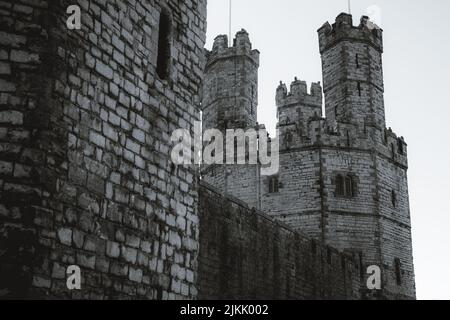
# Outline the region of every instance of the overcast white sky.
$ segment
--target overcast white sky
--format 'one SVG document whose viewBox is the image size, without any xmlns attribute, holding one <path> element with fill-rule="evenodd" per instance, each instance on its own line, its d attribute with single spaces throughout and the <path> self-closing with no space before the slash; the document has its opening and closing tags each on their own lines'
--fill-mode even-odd
<svg viewBox="0 0 450 320">
<path fill-rule="evenodd" d="M 449 96 L 450 86 L 450 0 L 380 0 L 376 1 L 352 0 L 352 12 L 355 23 L 374 5 L 381 9 L 377 18 L 384 31 L 385 52 L 384 57 L 385 97 L 387 124 L 400 136 L 404 136 L 408 144 L 409 160 L 409 181 L 417 291 L 418 299 L 450 299 L 450 202 L 450 126 L 449 122 L 450 110 Z M 248 31 L 254 48 L 261 51 L 261 64 L 259 74 L 259 122 L 266 124 L 273 135 L 276 123 L 275 90 L 281 79 L 289 85 L 295 76 L 309 82 L 322 81 L 320 56 L 318 47 L 317 30 L 326 21 L 332 22 L 339 13 L 347 10 L 347 0 L 233 0 L 233 35 L 243 27 Z M 215 35 L 228 33 L 228 0 L 208 0 L 208 35 L 207 48 L 211 48 Z"/>
</svg>

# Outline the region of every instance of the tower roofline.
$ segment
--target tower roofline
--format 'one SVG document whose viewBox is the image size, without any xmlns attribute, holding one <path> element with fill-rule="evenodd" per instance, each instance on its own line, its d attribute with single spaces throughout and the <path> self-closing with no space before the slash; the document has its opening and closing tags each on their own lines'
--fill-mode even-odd
<svg viewBox="0 0 450 320">
<path fill-rule="evenodd" d="M 224 59 L 229 59 L 234 57 L 243 56 L 247 57 L 257 66 L 259 66 L 259 60 L 260 54 L 259 50 L 252 49 L 252 45 L 250 41 L 248 32 L 244 29 L 242 29 L 236 33 L 232 46 L 229 46 L 228 35 L 220 35 L 216 36 L 213 46 L 211 51 L 207 51 L 207 61 L 206 68 L 207 68 L 214 63 L 219 60 Z"/>
<path fill-rule="evenodd" d="M 290 91 L 288 91 L 287 86 L 281 80 L 277 89 L 276 94 L 276 101 L 277 107 L 282 107 L 295 104 L 302 104 L 307 105 L 322 106 L 322 88 L 320 82 L 315 82 L 311 83 L 310 89 L 310 93 L 308 93 L 308 86 L 306 81 L 299 80 L 296 76 L 295 79 L 290 86 Z"/>
<path fill-rule="evenodd" d="M 335 22 L 331 26 L 329 22 L 327 22 L 320 28 L 318 30 L 319 38 L 320 52 L 322 53 L 339 42 L 344 41 L 354 41 L 365 42 L 371 45 L 380 52 L 383 52 L 383 30 L 373 22 L 372 22 L 368 16 L 361 16 L 360 23 L 357 27 L 353 25 L 353 18 L 351 14 L 343 13 L 337 16 Z"/>
</svg>

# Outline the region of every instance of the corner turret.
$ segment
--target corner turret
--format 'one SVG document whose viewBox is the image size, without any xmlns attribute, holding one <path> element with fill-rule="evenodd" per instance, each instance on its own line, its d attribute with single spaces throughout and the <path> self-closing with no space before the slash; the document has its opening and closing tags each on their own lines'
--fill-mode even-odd
<svg viewBox="0 0 450 320">
<path fill-rule="evenodd" d="M 258 86 L 259 51 L 253 49 L 247 32 L 243 29 L 237 33 L 232 46 L 228 47 L 228 37 L 225 35 L 220 35 L 216 37 L 213 45 L 212 51 L 207 52 L 207 60 L 203 88 L 203 115 L 204 129 L 216 128 L 220 130 L 254 128 L 257 124 Z"/>
<path fill-rule="evenodd" d="M 282 81 L 276 91 L 276 99 L 278 123 L 278 127 L 280 131 L 280 145 L 282 149 L 288 149 L 292 147 L 297 146 L 302 143 L 302 138 L 307 138 L 309 135 L 308 124 L 309 120 L 313 118 L 322 117 L 322 103 L 323 99 L 321 86 L 319 82 L 311 84 L 310 93 L 308 93 L 308 87 L 306 82 L 295 78 L 290 87 L 289 93 L 286 85 Z"/>
<path fill-rule="evenodd" d="M 382 30 L 365 16 L 362 17 L 358 26 L 353 26 L 352 15 L 342 13 L 337 17 L 335 22 L 332 26 L 327 22 L 318 30 L 320 50 L 322 58 L 323 80 L 325 99 L 325 111 L 327 119 L 340 123 L 355 126 L 362 135 L 369 126 L 377 131 L 377 140 L 381 143 L 381 133 L 385 127 L 384 92 L 382 65 L 383 41 Z"/>
<path fill-rule="evenodd" d="M 362 16 L 360 20 L 360 24 L 354 27 L 352 15 L 345 13 L 341 13 L 336 19 L 332 26 L 328 21 L 318 30 L 320 50 L 321 53 L 333 46 L 337 43 L 345 40 L 352 41 L 362 41 L 373 46 L 378 52 L 383 52 L 383 30 L 369 19 L 367 16 Z"/>
</svg>

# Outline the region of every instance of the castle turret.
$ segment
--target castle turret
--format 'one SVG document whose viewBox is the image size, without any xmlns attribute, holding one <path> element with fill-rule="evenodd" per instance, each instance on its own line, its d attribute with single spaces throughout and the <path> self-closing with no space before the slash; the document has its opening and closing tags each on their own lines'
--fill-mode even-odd
<svg viewBox="0 0 450 320">
<path fill-rule="evenodd" d="M 382 62 L 383 45 L 382 30 L 366 17 L 362 17 L 358 26 L 353 26 L 352 15 L 343 13 L 337 17 L 333 26 L 327 23 L 318 30 L 320 50 L 322 56 L 326 117 L 329 124 L 337 123 L 338 130 L 336 134 L 337 139 L 347 139 L 346 144 L 338 143 L 335 150 L 326 145 L 334 146 L 333 134 L 326 140 L 324 134 L 321 138 L 324 145 L 320 155 L 321 161 L 322 228 L 323 241 L 359 256 L 362 271 L 373 265 L 379 266 L 382 273 L 382 290 L 378 293 L 385 298 L 406 299 L 415 298 L 414 269 L 413 264 L 407 174 L 406 143 L 390 131 L 386 130 Z"/>
<path fill-rule="evenodd" d="M 285 84 L 281 82 L 277 90 L 276 99 L 278 123 L 278 127 L 280 135 L 280 148 L 283 150 L 302 145 L 302 139 L 307 138 L 310 134 L 308 126 L 309 121 L 314 118 L 322 118 L 322 89 L 320 83 L 312 83 L 309 94 L 307 85 L 305 81 L 301 81 L 295 78 L 290 87 L 289 93 Z"/>
<path fill-rule="evenodd" d="M 337 122 L 356 125 L 362 130 L 368 126 L 374 127 L 381 130 L 385 129 L 385 117 L 383 93 L 384 93 L 382 63 L 383 44 L 382 39 L 382 30 L 370 21 L 368 17 L 362 16 L 359 26 L 353 26 L 352 15 L 342 13 L 336 18 L 336 22 L 332 26 L 327 22 L 318 30 L 319 36 L 320 52 L 322 56 L 323 75 L 326 117 Z"/>
<path fill-rule="evenodd" d="M 225 35 L 220 35 L 215 39 L 212 51 L 207 53 L 207 62 L 205 70 L 203 101 L 203 125 L 204 129 L 216 128 L 221 130 L 228 129 L 244 129 L 249 127 L 256 128 L 257 121 L 258 87 L 259 51 L 253 50 L 248 34 L 244 29 L 237 33 L 232 46 L 228 47 L 228 37 Z"/>
<path fill-rule="evenodd" d="M 258 130 L 257 118 L 259 51 L 253 50 L 248 34 L 244 29 L 237 33 L 232 46 L 228 47 L 228 38 L 225 34 L 216 37 L 211 51 L 207 53 L 207 61 L 203 86 L 203 130 L 218 129 L 224 132 L 228 129 L 243 130 L 253 129 Z M 215 186 L 224 193 L 231 195 L 245 202 L 251 207 L 260 208 L 260 189 L 259 184 L 261 167 L 258 163 L 248 164 L 237 164 L 238 139 L 236 137 L 234 145 L 235 164 L 203 165 L 202 176 L 205 181 Z M 232 150 L 228 148 L 226 158 Z M 223 141 L 226 146 L 228 141 Z"/>
<path fill-rule="evenodd" d="M 382 63 L 381 58 L 383 50 L 382 31 L 369 21 L 367 17 L 362 17 L 360 26 L 353 26 L 352 15 L 340 14 L 332 26 L 327 22 L 319 31 L 320 51 L 322 55 L 326 119 L 321 114 L 322 99 L 320 84 L 313 84 L 308 95 L 306 83 L 296 79 L 291 85 L 290 92 L 285 84 L 281 83 L 276 92 L 280 136 L 280 170 L 276 176 L 266 178 L 262 184 L 262 210 L 291 227 L 321 242 L 353 255 L 359 263 L 362 287 L 361 292 L 365 298 L 411 299 L 415 298 L 415 291 L 407 176 L 407 153 L 405 140 L 385 128 Z M 378 266 L 381 271 L 381 290 L 368 290 L 366 284 L 368 267 Z"/>
</svg>

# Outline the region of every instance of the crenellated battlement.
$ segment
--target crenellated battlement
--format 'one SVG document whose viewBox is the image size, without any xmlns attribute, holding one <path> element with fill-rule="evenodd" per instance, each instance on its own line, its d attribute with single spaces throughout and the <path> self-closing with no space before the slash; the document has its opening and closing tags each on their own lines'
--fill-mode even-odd
<svg viewBox="0 0 450 320">
<path fill-rule="evenodd" d="M 254 62 L 256 66 L 259 66 L 259 60 L 260 52 L 257 50 L 252 50 L 252 45 L 250 41 L 248 32 L 243 29 L 237 33 L 233 41 L 233 45 L 229 46 L 228 35 L 220 35 L 216 37 L 214 41 L 212 50 L 207 52 L 207 68 L 212 64 L 219 60 L 224 59 L 228 59 L 235 56 L 247 56 L 250 60 Z"/>
<path fill-rule="evenodd" d="M 268 213 L 276 219 L 325 244 L 332 244 L 356 258 L 363 272 L 367 266 L 379 265 L 386 280 L 379 296 L 414 298 L 414 274 L 410 238 L 410 223 L 407 182 L 408 159 L 406 142 L 385 125 L 384 94 L 382 55 L 382 31 L 364 15 L 355 27 L 351 15 L 343 13 L 337 17 L 333 26 L 328 23 L 318 30 L 322 62 L 323 88 L 320 82 L 309 84 L 297 78 L 289 84 L 281 81 L 276 90 L 277 124 L 277 139 L 272 141 L 279 142 L 278 169 L 269 176 L 261 174 L 262 165 L 223 166 L 217 165 L 202 168 L 202 179 L 219 188 L 220 193 L 230 194 L 249 205 Z M 253 50 L 247 33 L 243 30 L 238 32 L 231 48 L 227 36 L 223 35 L 216 38 L 212 50 L 207 53 L 208 63 L 204 79 L 203 122 L 206 128 L 254 128 L 257 124 L 257 104 L 259 51 Z M 327 249 L 326 256 L 328 264 L 333 263 L 333 253 Z M 368 293 L 363 284 L 361 291 L 366 298 Z M 325 116 L 322 110 L 325 98 Z"/>
<path fill-rule="evenodd" d="M 356 126 L 349 124 L 344 124 L 316 115 L 309 114 L 306 118 L 302 112 L 300 117 L 293 113 L 284 111 L 280 113 L 280 119 L 278 126 L 281 135 L 280 140 L 281 151 L 319 147 L 330 148 L 364 150 L 371 152 L 375 149 L 380 154 L 387 158 L 393 159 L 397 163 L 404 167 L 408 167 L 407 152 L 407 145 L 403 137 L 399 137 L 389 128 L 385 129 L 381 137 L 378 131 L 370 127 L 367 132 L 361 133 Z"/>
<path fill-rule="evenodd" d="M 366 42 L 376 48 L 378 51 L 383 52 L 383 30 L 374 23 L 366 16 L 362 16 L 359 26 L 354 26 L 352 15 L 344 13 L 341 13 L 336 19 L 335 23 L 332 26 L 328 21 L 318 30 L 319 38 L 320 52 L 322 53 L 339 42 L 347 40 L 351 41 L 353 40 Z"/>
<path fill-rule="evenodd" d="M 276 104 L 278 108 L 294 105 L 304 105 L 316 107 L 322 107 L 322 88 L 320 82 L 312 83 L 310 89 L 310 93 L 308 93 L 308 87 L 306 81 L 302 81 L 295 78 L 295 80 L 291 83 L 290 87 L 290 91 L 288 91 L 287 86 L 281 80 L 276 92 Z"/>
</svg>

